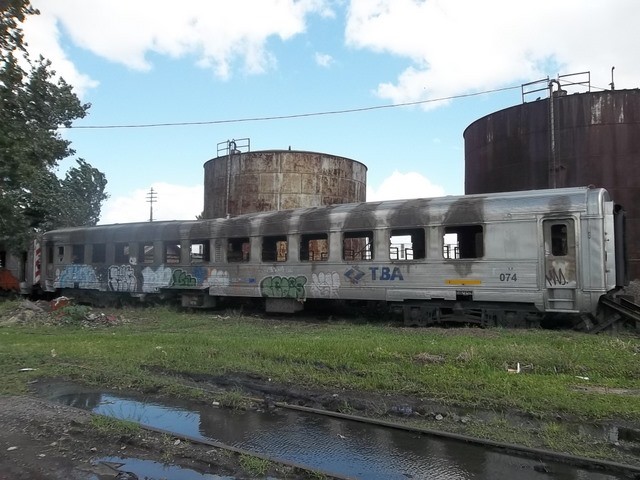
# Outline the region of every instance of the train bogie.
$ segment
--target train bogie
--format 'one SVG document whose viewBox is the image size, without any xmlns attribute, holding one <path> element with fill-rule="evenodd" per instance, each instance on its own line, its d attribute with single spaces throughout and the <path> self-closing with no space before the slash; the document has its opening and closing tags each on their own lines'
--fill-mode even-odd
<svg viewBox="0 0 640 480">
<path fill-rule="evenodd" d="M 617 211 L 605 190 L 584 188 L 550 190 L 350 204 L 243 215 L 234 218 L 176 222 L 151 222 L 58 230 L 44 234 L 44 289 L 51 291 L 67 290 L 117 293 L 139 298 L 162 295 L 178 297 L 184 307 L 211 307 L 226 297 L 263 298 L 268 311 L 293 312 L 301 310 L 308 299 L 383 302 L 402 311 L 407 324 L 425 325 L 446 322 L 462 322 L 483 325 L 534 325 L 547 313 L 594 314 L 601 296 L 620 287 L 624 274 L 622 221 L 616 222 Z"/>
</svg>

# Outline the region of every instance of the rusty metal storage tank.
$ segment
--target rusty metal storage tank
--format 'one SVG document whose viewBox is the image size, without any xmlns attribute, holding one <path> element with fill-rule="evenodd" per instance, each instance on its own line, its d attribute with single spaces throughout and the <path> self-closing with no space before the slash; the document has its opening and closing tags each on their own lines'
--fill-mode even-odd
<svg viewBox="0 0 640 480">
<path fill-rule="evenodd" d="M 640 89 L 579 93 L 567 95 L 561 90 L 552 93 L 552 102 L 547 98 L 508 108 L 488 115 L 470 124 L 464 132 L 465 150 L 465 193 L 470 194 L 517 190 L 593 185 L 608 189 L 613 199 L 625 208 L 627 219 L 627 243 L 631 279 L 640 279 Z"/>
<path fill-rule="evenodd" d="M 254 212 L 278 210 L 365 201 L 366 197 L 366 177 L 367 167 L 360 162 L 339 156 L 316 152 L 285 150 L 242 151 L 234 145 L 226 154 L 210 160 L 204 164 L 204 218 L 216 218 Z"/>
</svg>

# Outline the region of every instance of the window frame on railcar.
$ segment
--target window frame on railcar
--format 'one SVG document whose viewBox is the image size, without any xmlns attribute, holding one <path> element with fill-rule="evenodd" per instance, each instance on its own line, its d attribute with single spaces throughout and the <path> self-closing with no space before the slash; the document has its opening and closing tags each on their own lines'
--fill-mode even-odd
<svg viewBox="0 0 640 480">
<path fill-rule="evenodd" d="M 375 251 L 376 229 L 357 229 L 359 230 L 343 231 L 341 236 L 342 252 L 342 261 L 346 262 L 373 261 L 377 256 Z M 365 245 L 357 251 L 351 248 L 347 248 L 347 240 L 358 240 L 360 239 L 365 241 Z M 352 255 L 346 255 L 349 250 Z"/>
<path fill-rule="evenodd" d="M 288 261 L 289 255 L 289 242 L 288 235 L 265 235 L 260 237 L 261 239 L 261 253 L 260 258 L 262 263 L 283 263 Z"/>
<path fill-rule="evenodd" d="M 178 240 L 164 240 L 163 243 L 162 255 L 163 263 L 166 265 L 176 265 L 181 264 L 182 248 L 182 243 Z M 174 251 L 170 251 L 173 247 Z"/>
<path fill-rule="evenodd" d="M 389 260 L 392 262 L 400 262 L 423 261 L 427 259 L 427 235 L 424 227 L 418 226 L 416 227 L 393 227 L 386 229 L 389 245 Z M 409 242 L 399 240 L 408 237 Z"/>
<path fill-rule="evenodd" d="M 302 262 L 324 262 L 329 260 L 330 250 L 330 237 L 329 232 L 320 232 L 316 233 L 299 233 L 299 260 Z M 314 244 L 311 242 L 318 242 Z"/>
<path fill-rule="evenodd" d="M 113 262 L 108 262 L 115 264 L 129 264 L 131 256 L 130 257 L 131 246 L 130 242 L 114 242 L 113 245 Z"/>
<path fill-rule="evenodd" d="M 155 241 L 146 240 L 138 242 L 137 263 L 143 265 L 153 265 L 155 262 L 155 254 L 156 250 Z"/>
<path fill-rule="evenodd" d="M 191 264 L 206 264 L 210 263 L 211 259 L 211 239 L 189 239 L 189 259 Z M 199 252 L 194 252 L 194 247 L 198 247 Z"/>
<path fill-rule="evenodd" d="M 252 246 L 251 237 L 247 236 L 243 236 L 239 237 L 227 237 L 226 241 L 227 247 L 225 255 L 226 263 L 248 263 L 251 259 L 251 250 Z"/>
<path fill-rule="evenodd" d="M 442 258 L 446 260 L 459 261 L 479 260 L 484 258 L 486 251 L 485 246 L 486 224 L 478 223 L 467 223 L 469 224 L 449 225 L 442 225 L 441 235 Z M 455 243 L 447 242 L 446 235 L 456 235 Z M 448 247 L 454 245 L 453 255 Z"/>
</svg>

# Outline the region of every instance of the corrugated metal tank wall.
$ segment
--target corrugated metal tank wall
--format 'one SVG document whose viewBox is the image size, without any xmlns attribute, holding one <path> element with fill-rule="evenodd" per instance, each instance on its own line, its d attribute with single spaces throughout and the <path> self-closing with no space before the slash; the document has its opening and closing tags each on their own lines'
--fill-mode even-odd
<svg viewBox="0 0 640 480">
<path fill-rule="evenodd" d="M 553 104 L 554 130 L 550 129 L 550 99 L 540 100 L 516 106 L 487 115 L 468 126 L 464 133 L 465 147 L 465 192 L 469 194 L 545 188 L 555 187 L 594 185 L 608 189 L 615 201 L 623 206 L 627 212 L 628 246 L 631 279 L 640 279 L 640 89 L 595 92 L 569 95 L 554 95 Z"/>
<path fill-rule="evenodd" d="M 212 159 L 204 164 L 204 218 L 216 218 L 247 213 L 365 201 L 366 197 L 366 165 L 347 158 L 322 153 L 285 150 L 271 150 L 229 154 Z"/>
</svg>

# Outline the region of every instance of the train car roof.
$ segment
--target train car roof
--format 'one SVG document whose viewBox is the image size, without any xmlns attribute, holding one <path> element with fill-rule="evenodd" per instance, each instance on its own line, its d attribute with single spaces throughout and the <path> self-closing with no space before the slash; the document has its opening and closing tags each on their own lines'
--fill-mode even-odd
<svg viewBox="0 0 640 480">
<path fill-rule="evenodd" d="M 585 212 L 596 215 L 602 213 L 603 203 L 610 200 L 607 191 L 601 188 L 574 187 L 568 188 L 425 198 L 344 204 L 288 210 L 252 213 L 226 218 L 200 220 L 139 222 L 68 228 L 47 232 L 46 237 L 64 237 L 73 242 L 76 236 L 79 243 L 88 234 L 97 241 L 103 242 L 142 239 L 169 239 L 264 235 L 277 235 L 300 232 L 325 232 L 335 230 L 359 230 L 380 228 L 389 226 L 393 228 L 409 228 L 413 226 L 470 224 L 510 218 L 524 218 L 539 214 L 560 214 L 570 212 Z"/>
</svg>

